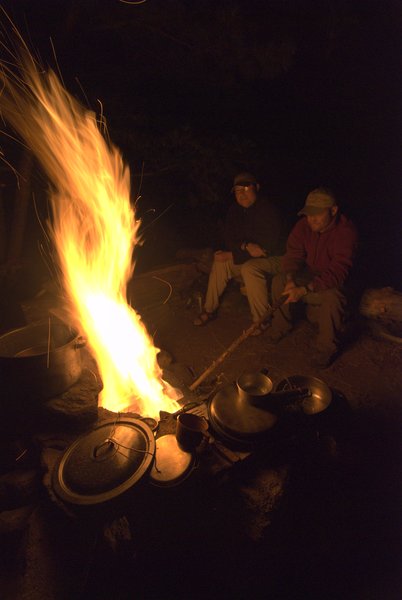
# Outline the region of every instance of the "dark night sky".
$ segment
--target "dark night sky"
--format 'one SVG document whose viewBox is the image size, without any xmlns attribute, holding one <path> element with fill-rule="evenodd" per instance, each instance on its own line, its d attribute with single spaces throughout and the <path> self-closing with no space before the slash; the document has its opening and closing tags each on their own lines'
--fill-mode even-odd
<svg viewBox="0 0 402 600">
<path fill-rule="evenodd" d="M 135 190 L 142 162 L 146 173 L 141 191 L 143 214 L 152 205 L 158 214 L 173 203 L 173 207 L 147 232 L 148 249 L 152 244 L 155 261 L 182 245 L 217 243 L 217 224 L 230 198 L 228 192 L 234 172 L 245 167 L 256 172 L 266 191 L 281 203 L 290 221 L 309 190 L 318 185 L 330 185 L 339 194 L 342 208 L 353 217 L 361 231 L 373 284 L 389 284 L 402 289 L 400 240 L 401 208 L 401 63 L 402 3 L 398 0 L 358 1 L 336 0 L 221 0 L 151 0 L 136 6 L 113 0 L 16 0 L 2 3 L 44 63 L 55 67 L 49 40 L 51 36 L 68 91 L 95 110 L 100 109 L 96 99 L 102 100 L 112 140 L 120 147 L 131 168 Z M 160 241 L 170 238 L 170 245 Z"/>
</svg>

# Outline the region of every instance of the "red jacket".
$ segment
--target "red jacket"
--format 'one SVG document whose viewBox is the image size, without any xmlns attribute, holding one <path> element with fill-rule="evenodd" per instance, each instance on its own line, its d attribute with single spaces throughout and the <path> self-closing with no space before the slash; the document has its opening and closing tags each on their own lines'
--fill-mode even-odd
<svg viewBox="0 0 402 600">
<path fill-rule="evenodd" d="M 313 291 L 320 291 L 331 288 L 342 286 L 352 266 L 356 250 L 358 236 L 355 226 L 344 215 L 338 216 L 324 233 L 313 232 L 309 226 L 306 217 L 301 218 L 296 224 L 288 237 L 286 253 L 282 260 L 282 268 L 285 273 L 295 273 L 306 267 L 311 271 L 313 277 L 308 287 Z"/>
</svg>

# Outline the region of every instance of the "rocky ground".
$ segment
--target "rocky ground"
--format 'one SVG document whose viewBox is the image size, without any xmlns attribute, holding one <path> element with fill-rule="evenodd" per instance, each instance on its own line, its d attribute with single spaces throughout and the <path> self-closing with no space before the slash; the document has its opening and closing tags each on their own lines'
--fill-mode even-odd
<svg viewBox="0 0 402 600">
<path fill-rule="evenodd" d="M 290 375 L 316 376 L 323 380 L 348 403 L 335 425 L 302 438 L 295 443 L 244 456 L 236 453 L 213 468 L 201 455 L 199 468 L 179 486 L 129 500 L 123 511 L 103 515 L 68 515 L 49 494 L 50 459 L 43 460 L 44 437 L 24 427 L 24 436 L 17 436 L 12 422 L 3 423 L 2 470 L 0 477 L 1 597 L 13 600 L 75 600 L 87 598 L 156 599 L 204 598 L 271 599 L 398 600 L 401 596 L 401 557 L 400 512 L 402 345 L 373 336 L 367 322 L 357 319 L 354 335 L 345 351 L 331 367 L 320 371 L 311 368 L 309 358 L 314 341 L 314 328 L 302 320 L 290 336 L 272 347 L 263 336 L 246 338 L 190 396 L 201 402 L 221 385 L 234 382 L 242 371 L 266 369 L 275 385 Z M 218 319 L 201 329 L 191 325 L 199 306 L 199 294 L 205 291 L 206 274 L 177 280 L 177 268 L 173 279 L 168 275 L 145 278 L 144 289 L 153 289 L 141 306 L 141 313 L 157 346 L 168 353 L 167 366 L 176 384 L 185 389 L 250 325 L 247 301 L 234 283 L 225 294 Z M 28 320 L 35 320 L 59 305 L 51 287 L 23 307 Z M 71 437 L 71 420 L 84 418 L 86 427 L 96 416 L 92 399 L 84 408 L 81 404 L 70 417 L 68 433 L 57 430 L 58 444 L 48 444 L 57 456 Z M 168 432 L 174 425 L 169 418 L 163 424 Z"/>
</svg>

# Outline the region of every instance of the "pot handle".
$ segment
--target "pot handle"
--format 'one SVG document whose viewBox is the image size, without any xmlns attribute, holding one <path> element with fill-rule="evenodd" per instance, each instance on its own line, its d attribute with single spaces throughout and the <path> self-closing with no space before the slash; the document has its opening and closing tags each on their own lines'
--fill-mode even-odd
<svg viewBox="0 0 402 600">
<path fill-rule="evenodd" d="M 75 341 L 74 347 L 76 348 L 74 349 L 79 349 L 86 346 L 87 342 L 87 339 L 82 336 L 78 336 Z"/>
</svg>

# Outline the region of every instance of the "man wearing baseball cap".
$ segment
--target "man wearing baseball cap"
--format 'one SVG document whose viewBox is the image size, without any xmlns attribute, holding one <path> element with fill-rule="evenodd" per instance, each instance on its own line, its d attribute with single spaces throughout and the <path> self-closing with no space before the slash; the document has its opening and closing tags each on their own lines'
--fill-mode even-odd
<svg viewBox="0 0 402 600">
<path fill-rule="evenodd" d="M 195 326 L 204 326 L 215 318 L 220 298 L 229 280 L 241 275 L 245 286 L 253 321 L 258 322 L 268 313 L 269 305 L 266 275 L 278 273 L 280 265 L 282 221 L 276 208 L 273 204 L 260 195 L 260 186 L 255 176 L 248 172 L 240 172 L 234 179 L 232 190 L 235 200 L 230 207 L 226 218 L 224 235 L 225 249 L 215 252 L 214 260 L 209 278 L 208 287 L 203 311 L 194 321 Z M 254 335 L 262 334 L 263 328 L 262 324 L 254 330 Z"/>
<path fill-rule="evenodd" d="M 273 303 L 279 302 L 283 295 L 287 296 L 286 302 L 274 313 L 269 334 L 269 338 L 274 344 L 292 330 L 292 307 L 300 301 L 306 305 L 308 317 L 315 317 L 319 328 L 316 344 L 316 351 L 311 363 L 316 367 L 324 368 L 330 365 L 339 353 L 340 347 L 340 336 L 342 329 L 347 301 L 345 286 L 353 264 L 357 245 L 357 232 L 351 221 L 339 213 L 337 201 L 333 193 L 325 188 L 316 188 L 308 194 L 304 206 L 297 214 L 302 217 L 296 224 L 288 237 L 286 253 L 282 260 L 282 273 L 273 278 L 272 287 Z"/>
</svg>

